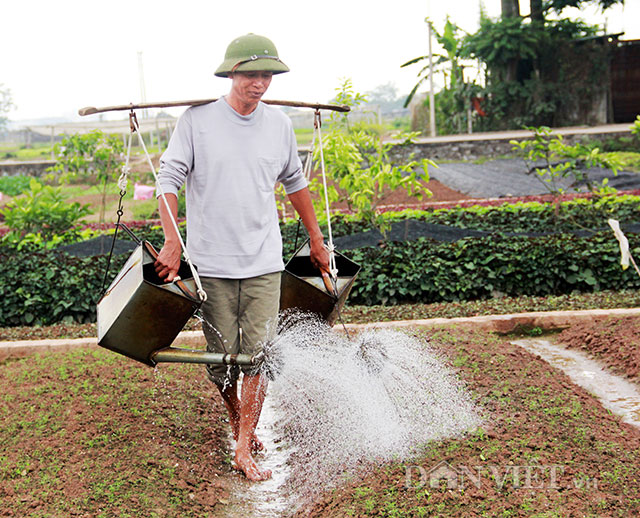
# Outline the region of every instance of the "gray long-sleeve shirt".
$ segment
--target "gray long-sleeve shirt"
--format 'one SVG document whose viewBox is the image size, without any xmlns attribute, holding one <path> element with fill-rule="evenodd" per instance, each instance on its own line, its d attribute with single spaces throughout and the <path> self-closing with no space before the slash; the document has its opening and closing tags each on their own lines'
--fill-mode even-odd
<svg viewBox="0 0 640 518">
<path fill-rule="evenodd" d="M 280 181 L 289 195 L 307 186 L 297 152 L 296 141 L 289 118 L 278 109 L 260 102 L 249 116 L 241 116 L 223 98 L 213 103 L 189 108 L 180 118 L 166 151 L 161 157 L 158 186 L 166 193 L 177 193 L 186 180 L 187 228 L 187 249 L 201 276 L 229 278 L 247 278 L 282 270 L 282 240 L 279 229 L 274 193 L 275 184 Z"/>
</svg>

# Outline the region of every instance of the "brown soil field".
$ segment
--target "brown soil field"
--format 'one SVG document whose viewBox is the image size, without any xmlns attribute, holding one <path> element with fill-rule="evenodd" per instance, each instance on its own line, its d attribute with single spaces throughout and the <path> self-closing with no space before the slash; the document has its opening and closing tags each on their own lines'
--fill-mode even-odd
<svg viewBox="0 0 640 518">
<path fill-rule="evenodd" d="M 157 371 L 107 351 L 83 348 L 70 352 L 50 352 L 0 364 L 0 516 L 23 517 L 85 516 L 178 517 L 225 516 L 231 487 L 241 476 L 231 470 L 227 422 L 222 405 L 200 367 L 184 365 L 161 366 Z M 296 515 L 329 518 L 350 516 L 533 517 L 627 517 L 640 515 L 640 488 L 636 480 L 640 467 L 640 431 L 604 409 L 594 397 L 571 382 L 569 378 L 540 359 L 511 344 L 509 337 L 451 330 L 436 330 L 421 334 L 438 350 L 463 381 L 486 420 L 482 428 L 461 437 L 427 443 L 414 457 L 379 466 L 310 503 Z M 582 331 L 583 336 L 606 336 L 607 349 L 637 345 L 638 318 L 596 324 Z M 457 481 L 465 487 L 449 487 L 449 481 L 431 484 L 428 473 L 436 466 L 469 475 Z M 580 335 L 567 330 L 555 338 L 580 346 Z"/>
<path fill-rule="evenodd" d="M 214 395 L 212 385 L 187 366 L 171 366 L 159 372 L 106 351 L 84 349 L 71 352 L 38 355 L 0 365 L 0 376 L 3 392 L 0 403 L 0 516 L 11 517 L 203 516 L 228 494 L 230 468 L 227 460 L 225 419 L 222 404 Z"/>
<path fill-rule="evenodd" d="M 87 348 L 66 352 L 51 352 L 0 362 L 0 517 L 130 517 L 169 518 L 226 516 L 230 493 L 241 476 L 232 470 L 226 413 L 216 391 L 205 378 L 203 367 L 184 365 L 163 366 L 155 370 L 104 350 Z M 492 517 L 640 517 L 640 430 L 606 411 L 595 398 L 546 362 L 512 344 L 508 336 L 453 330 L 435 330 L 419 334 L 431 342 L 460 377 L 485 418 L 484 426 L 463 436 L 427 443 L 411 457 L 374 467 L 303 506 L 295 516 L 321 518 L 380 516 L 397 517 L 431 516 L 459 518 Z M 553 341 L 589 352 L 615 371 L 637 383 L 640 375 L 640 319 L 630 318 L 573 326 L 553 336 Z M 468 198 L 433 180 L 426 185 L 434 194 L 427 202 L 452 201 Z M 383 204 L 404 206 L 418 201 L 392 192 Z M 443 468 L 450 479 L 433 479 L 430 474 Z M 95 326 L 86 325 L 81 334 L 95 336 Z M 66 337 L 70 331 L 60 325 L 57 335 Z M 37 336 L 26 330 L 24 338 Z"/>
<path fill-rule="evenodd" d="M 636 382 L 640 381 L 640 319 L 630 317 L 628 318 L 612 318 L 602 324 L 586 323 L 577 324 L 565 330 L 557 336 L 557 341 L 569 348 L 582 349 L 608 366 L 611 370 Z"/>
<path fill-rule="evenodd" d="M 465 437 L 430 443 L 413 458 L 382 466 L 370 474 L 326 495 L 306 508 L 303 514 L 310 517 L 331 518 L 349 516 L 528 517 L 627 517 L 640 515 L 640 488 L 637 482 L 637 474 L 640 467 L 640 429 L 624 423 L 602 407 L 592 395 L 571 382 L 568 377 L 539 358 L 510 343 L 508 338 L 469 332 L 450 333 L 442 331 L 431 334 L 432 343 L 443 351 L 457 370 L 486 416 L 486 427 Z M 630 326 L 637 330 L 639 321 L 617 322 L 608 343 L 624 345 Z M 591 326 L 589 333 L 607 335 L 611 323 Z M 442 468 L 455 479 L 433 480 L 429 475 Z M 581 342 L 577 333 L 571 336 L 574 343 Z M 637 341 L 625 345 L 637 345 Z"/>
</svg>

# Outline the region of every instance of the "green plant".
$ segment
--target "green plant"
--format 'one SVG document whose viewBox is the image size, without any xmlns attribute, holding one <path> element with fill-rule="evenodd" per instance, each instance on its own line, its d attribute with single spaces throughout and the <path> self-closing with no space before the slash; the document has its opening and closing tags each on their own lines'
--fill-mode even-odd
<svg viewBox="0 0 640 518">
<path fill-rule="evenodd" d="M 615 156 L 601 154 L 598 148 L 588 148 L 579 143 L 572 146 L 565 144 L 562 135 L 555 135 L 550 128 L 544 126 L 526 128 L 534 133 L 533 139 L 518 141 L 512 140 L 513 149 L 520 153 L 528 169 L 528 174 L 535 173 L 536 176 L 551 193 L 556 195 L 564 192 L 564 188 L 557 182 L 568 177 L 577 183 L 586 181 L 589 190 L 594 190 L 594 186 L 590 183 L 583 173 L 584 169 L 599 166 L 610 169 L 617 175 L 620 165 Z M 537 164 L 542 161 L 542 165 Z"/>
<path fill-rule="evenodd" d="M 637 144 L 636 150 L 637 148 L 640 152 L 640 115 L 638 115 L 630 129 L 631 132 L 633 136 L 634 134 L 635 140 L 634 138 L 636 146 Z"/>
<path fill-rule="evenodd" d="M 457 84 L 463 81 L 462 68 L 460 61 L 460 55 L 462 39 L 459 35 L 461 29 L 450 21 L 447 15 L 442 33 L 436 31 L 431 21 L 426 17 L 425 21 L 431 28 L 438 43 L 444 48 L 446 55 L 435 54 L 431 55 L 434 60 L 433 65 L 434 71 L 443 72 L 445 79 L 445 88 L 454 90 Z M 405 100 L 404 107 L 408 106 L 419 87 L 430 78 L 429 71 L 429 64 L 427 63 L 418 73 L 419 79 Z M 423 55 L 412 59 L 401 65 L 401 68 L 428 60 L 429 55 Z"/>
<path fill-rule="evenodd" d="M 22 240 L 28 234 L 40 235 L 42 240 L 47 241 L 52 240 L 54 236 L 65 233 L 78 223 L 80 219 L 89 214 L 90 210 L 88 205 L 82 205 L 76 202 L 68 203 L 60 187 L 44 186 L 34 179 L 30 179 L 30 191 L 25 195 L 14 199 L 1 210 L 0 214 L 4 217 L 5 223 L 13 232 L 8 234 L 4 239 L 10 241 Z"/>
<path fill-rule="evenodd" d="M 531 299 L 522 306 L 527 310 L 552 309 L 571 304 L 578 293 L 593 293 L 594 301 L 589 307 L 619 307 L 621 301 L 603 291 L 640 288 L 640 279 L 629 271 L 623 271 L 619 265 L 619 245 L 608 228 L 587 238 L 561 233 L 537 237 L 503 235 L 508 232 L 553 230 L 556 223 L 558 231 L 575 228 L 574 219 L 597 230 L 609 216 L 624 222 L 636 222 L 640 211 L 640 196 L 606 196 L 598 199 L 579 199 L 563 202 L 561 218 L 554 224 L 553 203 L 523 203 L 498 206 L 443 209 L 435 211 L 406 211 L 381 215 L 388 223 L 413 218 L 451 226 L 492 230 L 495 234 L 481 238 L 469 238 L 450 243 L 440 243 L 427 239 L 408 242 L 386 242 L 382 245 L 349 250 L 345 253 L 362 267 L 350 297 L 350 304 L 388 305 L 383 314 L 390 315 L 389 304 L 422 303 L 436 304 L 451 301 L 477 301 L 447 307 L 447 316 L 473 315 L 490 305 L 494 313 L 515 312 L 519 306 L 509 298 L 525 295 Z M 82 322 L 95 320 L 95 307 L 91 301 L 87 302 L 87 293 L 98 294 L 106 264 L 105 257 L 75 258 L 54 250 L 36 250 L 32 244 L 26 243 L 18 250 L 0 246 L 0 259 L 6 266 L 0 273 L 0 296 L 5 302 L 0 310 L 0 326 L 51 324 L 65 319 Z M 370 224 L 353 215 L 337 215 L 332 218 L 334 236 L 346 235 L 371 229 Z M 137 237 L 161 245 L 164 236 L 159 225 L 132 226 Z M 297 224 L 292 221 L 281 224 L 285 261 L 293 251 Z M 638 235 L 626 231 L 634 255 L 640 254 Z M 127 258 L 125 254 L 114 259 L 111 269 L 111 279 Z M 432 316 L 443 309 L 426 309 Z M 638 297 L 632 294 L 624 297 L 632 302 Z M 493 298 L 496 293 L 504 294 L 503 298 Z"/>
<path fill-rule="evenodd" d="M 89 180 L 93 176 L 102 186 L 102 202 L 99 221 L 104 223 L 104 215 L 106 204 L 107 185 L 120 170 L 123 165 L 123 143 L 119 136 L 105 134 L 99 130 L 95 130 L 89 133 L 65 136 L 60 144 L 55 145 L 56 164 L 47 170 L 53 173 L 57 173 L 58 182 L 65 182 L 78 177 L 84 180 Z"/>
<path fill-rule="evenodd" d="M 471 122 L 469 109 L 473 99 L 477 101 L 481 87 L 470 80 L 465 80 L 463 71 L 465 67 L 462 54 L 465 37 L 462 30 L 447 18 L 444 27 L 441 33 L 434 29 L 432 23 L 429 19 L 425 19 L 433 31 L 436 40 L 445 51 L 446 55 L 434 54 L 432 67 L 428 63 L 422 67 L 418 73 L 418 80 L 404 102 L 404 107 L 408 106 L 418 89 L 426 80 L 430 79 L 430 73 L 431 67 L 434 73 L 442 73 L 444 86 L 434 97 L 436 125 L 439 134 L 446 134 L 459 133 L 466 131 Z M 413 59 L 400 66 L 404 67 L 428 60 L 429 56 L 425 55 Z M 429 108 L 429 99 L 425 99 L 424 106 Z"/>
<path fill-rule="evenodd" d="M 27 176 L 17 175 L 19 176 L 0 176 L 0 192 L 12 197 L 20 195 L 29 189 L 32 178 Z"/>
<path fill-rule="evenodd" d="M 324 158 L 329 176 L 346 192 L 345 200 L 350 209 L 356 211 L 362 220 L 378 227 L 383 233 L 388 227 L 386 222 L 377 209 L 386 191 L 400 189 L 420 199 L 425 195 L 431 195 L 422 180 L 428 179 L 428 166 L 436 166 L 433 161 L 425 159 L 421 161 L 413 160 L 412 154 L 404 163 L 393 163 L 390 158 L 391 149 L 401 146 L 407 146 L 419 133 L 400 133 L 394 141 L 383 141 L 379 132 L 363 124 L 351 124 L 347 114 L 332 117 L 328 132 L 324 139 Z M 347 78 L 337 90 L 336 102 L 350 106 L 357 106 L 367 99 L 355 91 Z M 320 149 L 314 158 L 318 159 Z M 420 178 L 421 167 L 423 174 Z"/>
<path fill-rule="evenodd" d="M 640 283 L 636 275 L 618 268 L 617 241 L 607 232 L 601 232 L 589 238 L 580 238 L 566 234 L 538 237 L 493 236 L 485 238 L 465 239 L 452 243 L 436 243 L 427 239 L 401 243 L 391 243 L 383 247 L 366 247 L 350 251 L 349 256 L 363 267 L 350 297 L 352 303 L 369 305 L 380 304 L 473 300 L 489 298 L 497 292 L 513 296 L 526 295 L 535 296 L 639 287 Z M 637 235 L 629 235 L 633 253 L 639 253 Z"/>
<path fill-rule="evenodd" d="M 460 57 L 480 60 L 486 67 L 484 85 L 477 97 L 482 100 L 484 115 L 478 118 L 476 127 L 481 130 L 516 128 L 526 125 L 549 125 L 558 126 L 579 123 L 594 123 L 591 106 L 606 93 L 601 79 L 608 74 L 608 51 L 605 47 L 585 39 L 598 33 L 599 27 L 568 19 L 549 20 L 539 19 L 528 20 L 519 16 L 509 16 L 495 21 L 481 14 L 480 28 L 477 32 L 466 37 L 461 48 Z"/>
</svg>

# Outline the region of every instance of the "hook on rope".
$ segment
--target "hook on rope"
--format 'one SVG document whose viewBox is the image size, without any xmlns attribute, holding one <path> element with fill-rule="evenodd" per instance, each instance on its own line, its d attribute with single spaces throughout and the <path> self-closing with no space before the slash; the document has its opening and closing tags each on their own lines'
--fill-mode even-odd
<svg viewBox="0 0 640 518">
<path fill-rule="evenodd" d="M 132 107 L 129 114 L 130 131 L 132 133 L 136 132 L 138 127 L 139 127 L 136 114 Z"/>
</svg>

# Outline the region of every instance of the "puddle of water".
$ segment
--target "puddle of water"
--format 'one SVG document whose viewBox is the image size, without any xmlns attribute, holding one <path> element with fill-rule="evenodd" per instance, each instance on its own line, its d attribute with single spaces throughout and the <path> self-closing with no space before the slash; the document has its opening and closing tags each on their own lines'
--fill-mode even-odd
<svg viewBox="0 0 640 518">
<path fill-rule="evenodd" d="M 541 339 L 524 339 L 511 342 L 531 352 L 538 355 L 546 361 L 566 373 L 574 382 L 594 395 L 599 399 L 603 406 L 615 414 L 621 416 L 624 422 L 640 427 L 640 391 L 637 386 L 620 377 L 610 373 L 596 361 L 590 358 L 582 351 L 570 350 Z"/>
<path fill-rule="evenodd" d="M 290 469 L 287 463 L 291 450 L 285 446 L 277 436 L 276 427 L 277 414 L 274 405 L 273 397 L 268 394 L 265 400 L 256 433 L 265 446 L 266 452 L 255 455 L 256 461 L 262 469 L 268 469 L 272 470 L 272 476 L 269 480 L 257 483 L 250 482 L 239 474 L 235 477 L 229 503 L 224 509 L 224 516 L 232 517 L 273 518 L 287 515 L 288 503 L 283 493 L 282 488 L 290 473 Z M 233 440 L 228 449 L 233 452 L 235 447 Z"/>
</svg>

